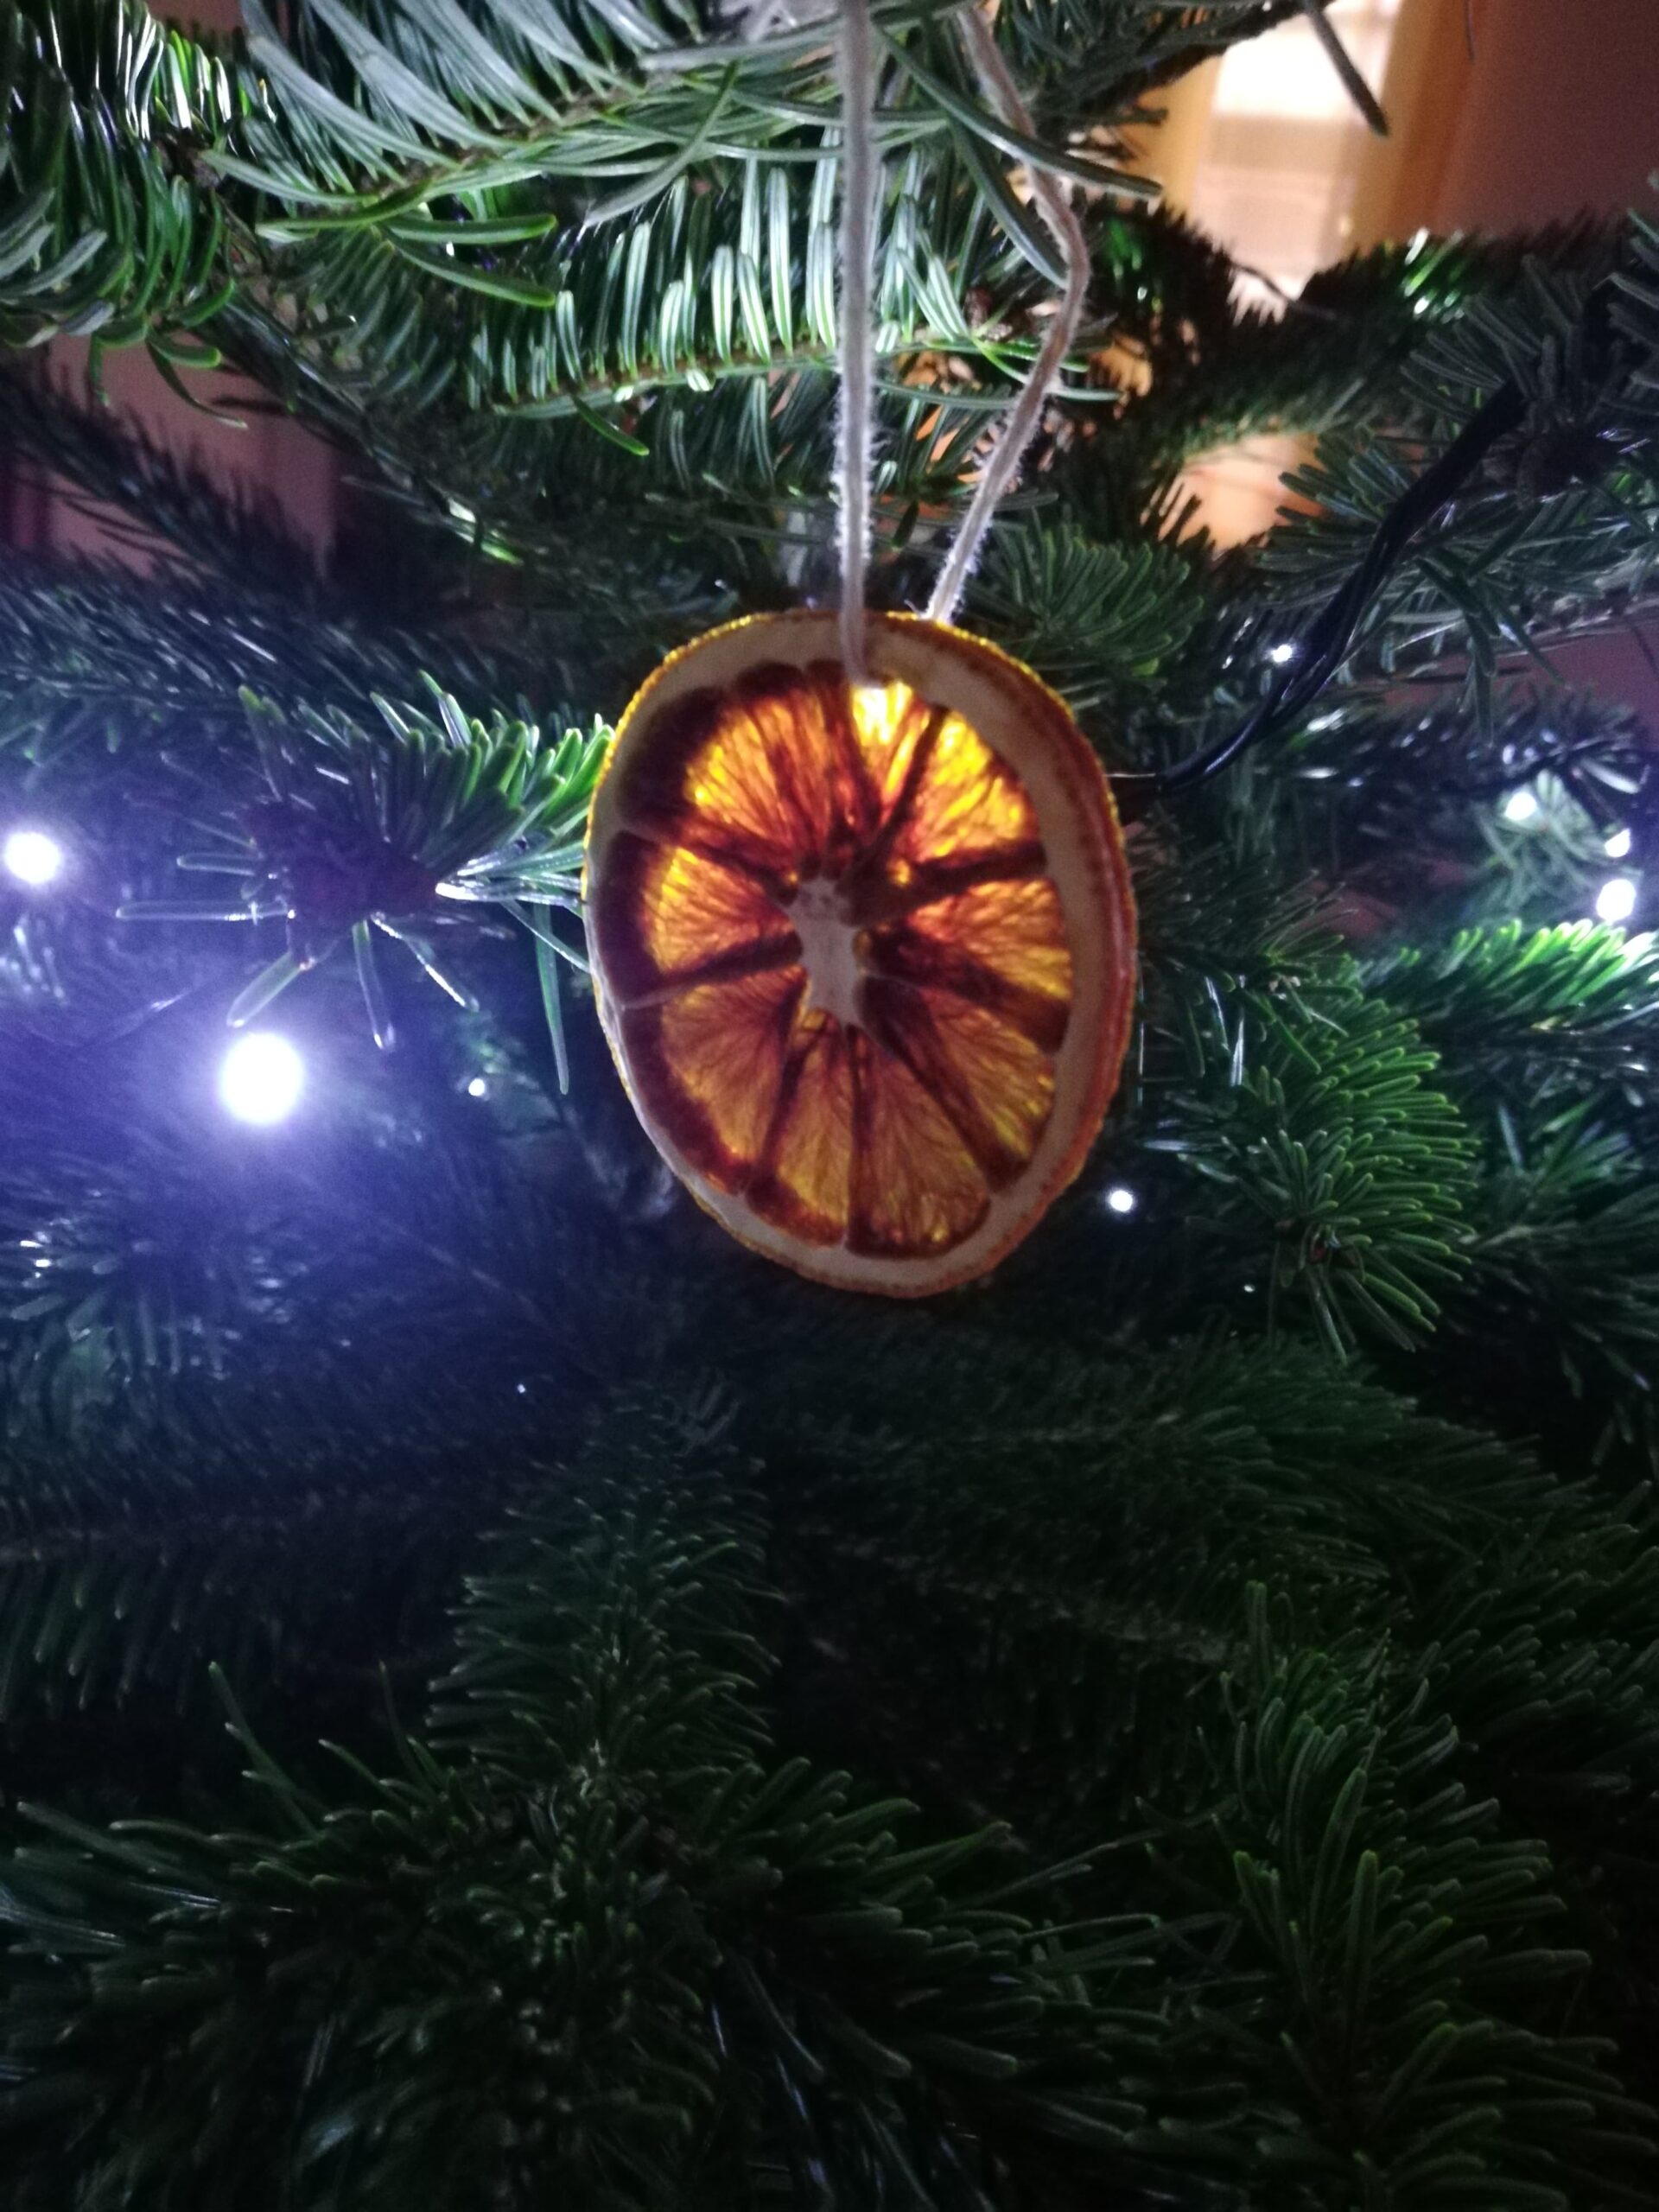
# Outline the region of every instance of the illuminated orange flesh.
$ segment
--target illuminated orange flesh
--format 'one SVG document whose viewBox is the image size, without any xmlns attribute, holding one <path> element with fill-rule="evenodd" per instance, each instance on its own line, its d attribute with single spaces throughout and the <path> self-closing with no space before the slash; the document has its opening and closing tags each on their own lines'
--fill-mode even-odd
<svg viewBox="0 0 1659 2212">
<path fill-rule="evenodd" d="M 1072 1017 L 1073 953 L 1032 799 L 1011 768 L 957 712 L 931 706 L 899 682 L 854 690 L 834 662 L 760 664 L 723 689 L 683 691 L 616 763 L 612 834 L 590 895 L 592 931 L 615 1040 L 649 1124 L 667 1131 L 693 1174 L 803 1245 L 906 1260 L 950 1253 L 1030 1164 L 1055 1106 L 1057 1064 Z M 856 1019 L 835 988 L 818 988 L 798 923 L 810 900 L 830 901 L 851 945 Z"/>
</svg>

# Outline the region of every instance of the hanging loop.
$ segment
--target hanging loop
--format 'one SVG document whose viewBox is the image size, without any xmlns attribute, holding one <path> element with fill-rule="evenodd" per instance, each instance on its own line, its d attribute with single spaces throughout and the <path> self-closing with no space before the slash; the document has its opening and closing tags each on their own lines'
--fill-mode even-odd
<svg viewBox="0 0 1659 2212">
<path fill-rule="evenodd" d="M 929 620 L 952 620 L 993 519 L 1039 423 L 1044 406 L 1081 326 L 1090 270 L 1088 245 L 1080 222 L 1058 179 L 1035 164 L 1029 171 L 1033 200 L 1059 249 L 1066 283 L 1033 369 L 987 456 L 975 495 L 954 540 L 926 610 Z M 1003 119 L 1030 138 L 1033 126 L 985 17 L 977 9 L 969 9 L 960 19 L 962 35 L 983 90 Z"/>
<path fill-rule="evenodd" d="M 842 0 L 840 48 L 842 120 L 839 336 L 841 384 L 837 466 L 840 503 L 841 641 L 842 661 L 849 680 L 861 683 L 866 673 L 865 617 L 874 459 L 873 423 L 874 365 L 873 297 L 877 168 L 874 124 L 875 75 L 868 0 Z"/>
</svg>

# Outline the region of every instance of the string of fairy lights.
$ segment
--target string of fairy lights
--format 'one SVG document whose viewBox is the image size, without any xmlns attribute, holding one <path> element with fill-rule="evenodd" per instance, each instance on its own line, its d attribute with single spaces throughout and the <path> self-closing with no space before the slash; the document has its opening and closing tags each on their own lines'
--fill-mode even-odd
<svg viewBox="0 0 1659 2212">
<path fill-rule="evenodd" d="M 1627 922 L 1635 914 L 1642 888 L 1635 874 L 1620 872 L 1610 875 L 1599 885 L 1593 903 L 1595 915 L 1601 922 L 1617 925 Z M 1544 803 L 1536 791 L 1528 785 L 1510 791 L 1499 808 L 1501 817 L 1514 829 L 1523 830 L 1541 822 L 1545 813 Z M 1629 859 L 1633 847 L 1633 833 L 1628 827 L 1617 828 L 1603 840 L 1602 849 L 1607 858 L 1616 861 Z"/>
<path fill-rule="evenodd" d="M 220 1058 L 216 1096 L 228 1116 L 251 1128 L 270 1128 L 287 1121 L 302 1104 L 307 1090 L 307 1069 L 303 1055 L 291 1039 L 276 1030 L 258 1027 L 234 1034 Z M 0 867 L 25 902 L 47 901 L 72 885 L 74 873 L 71 849 L 57 831 L 38 822 L 17 821 L 0 831 Z M 1618 867 L 1599 883 L 1591 903 L 1595 918 L 1617 927 L 1630 921 L 1641 903 L 1643 886 L 1637 873 Z M 1510 791 L 1497 804 L 1497 816 L 1509 829 L 1520 831 L 1544 827 L 1548 812 L 1544 801 L 1529 785 Z M 1601 849 L 1611 863 L 1629 861 L 1633 849 L 1632 831 L 1622 826 L 1605 836 Z M 1127 1217 L 1136 1210 L 1137 1196 L 1128 1185 L 1115 1184 L 1103 1193 L 1103 1205 L 1113 1214 Z M 468 1096 L 482 1100 L 490 1091 L 487 1077 L 476 1074 L 465 1085 Z"/>
<path fill-rule="evenodd" d="M 216 1090 L 221 1106 L 232 1118 L 254 1127 L 271 1127 L 288 1120 L 301 1103 L 307 1085 L 304 1058 L 292 1040 L 278 1032 L 252 1029 L 233 1037 L 221 1058 Z M 73 875 L 70 851 L 55 834 L 42 826 L 23 823 L 7 829 L 0 846 L 0 867 L 25 895 L 48 896 L 67 884 Z"/>
</svg>

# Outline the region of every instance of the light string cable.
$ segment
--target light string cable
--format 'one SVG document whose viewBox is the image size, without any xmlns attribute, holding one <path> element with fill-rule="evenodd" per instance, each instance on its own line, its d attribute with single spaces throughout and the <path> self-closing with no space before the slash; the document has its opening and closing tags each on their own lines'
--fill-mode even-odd
<svg viewBox="0 0 1659 2212">
<path fill-rule="evenodd" d="M 1258 704 L 1238 725 L 1211 743 L 1160 770 L 1115 772 L 1110 780 L 1122 817 L 1135 819 L 1155 801 L 1206 782 L 1262 741 L 1293 728 L 1344 665 L 1361 624 L 1386 579 L 1412 554 L 1423 531 L 1449 512 L 1495 446 L 1522 431 L 1528 418 L 1529 398 L 1513 377 L 1497 385 L 1437 459 L 1409 485 L 1382 518 L 1362 558 L 1302 632 Z M 1617 270 L 1594 285 L 1583 305 L 1579 334 L 1584 378 L 1590 386 L 1602 383 L 1618 365 L 1618 334 L 1611 313 L 1619 284 Z"/>
<path fill-rule="evenodd" d="M 1033 162 L 1029 170 L 1032 198 L 1059 250 L 1066 283 L 1031 372 L 987 455 L 977 487 L 942 569 L 925 612 L 929 620 L 945 623 L 953 620 L 999 504 L 1013 481 L 1082 322 L 1090 270 L 1085 233 L 1064 188 L 1049 172 Z M 976 7 L 959 18 L 962 35 L 985 94 L 1003 120 L 1029 137 L 1034 136 L 1031 118 L 997 47 L 988 21 Z"/>
</svg>

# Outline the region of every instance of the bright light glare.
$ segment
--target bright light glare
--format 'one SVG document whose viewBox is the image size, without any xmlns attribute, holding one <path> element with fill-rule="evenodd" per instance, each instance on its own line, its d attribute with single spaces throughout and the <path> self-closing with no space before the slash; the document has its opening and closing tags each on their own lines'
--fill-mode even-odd
<svg viewBox="0 0 1659 2212">
<path fill-rule="evenodd" d="M 1629 918 L 1634 911 L 1637 903 L 1637 887 L 1632 878 L 1619 876 L 1609 880 L 1602 885 L 1595 901 L 1595 912 L 1602 921 L 1611 924 L 1621 923 Z"/>
<path fill-rule="evenodd" d="M 1109 1188 L 1104 1195 L 1106 1206 L 1113 1212 L 1121 1216 L 1127 1216 L 1135 1211 L 1139 1202 L 1137 1193 L 1127 1185 L 1116 1185 Z"/>
<path fill-rule="evenodd" d="M 1510 793 L 1503 803 L 1502 812 L 1504 819 L 1512 823 L 1522 824 L 1535 819 L 1540 811 L 1540 802 L 1535 793 L 1522 787 Z"/>
<path fill-rule="evenodd" d="M 233 1117 L 256 1126 L 271 1126 L 286 1119 L 296 1107 L 305 1084 L 305 1065 L 296 1048 L 285 1038 L 273 1033 L 260 1032 L 245 1034 L 231 1046 L 221 1063 L 219 1084 L 219 1101 Z"/>
<path fill-rule="evenodd" d="M 1604 850 L 1610 858 L 1621 859 L 1628 857 L 1632 847 L 1632 831 L 1626 826 L 1615 831 L 1605 840 Z"/>
<path fill-rule="evenodd" d="M 7 836 L 3 848 L 3 862 L 8 872 L 19 881 L 32 887 L 47 886 L 61 874 L 65 862 L 65 853 L 54 838 L 41 830 L 16 829 Z"/>
<path fill-rule="evenodd" d="M 1283 666 L 1292 662 L 1297 656 L 1298 647 L 1294 642 L 1282 642 L 1269 648 L 1267 658 L 1275 665 Z"/>
<path fill-rule="evenodd" d="M 480 1075 L 470 1079 L 466 1087 L 468 1095 L 475 1099 L 486 1096 L 488 1090 L 488 1082 L 483 1076 Z"/>
<path fill-rule="evenodd" d="M 890 744 L 902 709 L 910 696 L 901 685 L 868 683 L 855 686 L 853 694 L 855 721 L 863 737 L 880 747 Z"/>
</svg>

